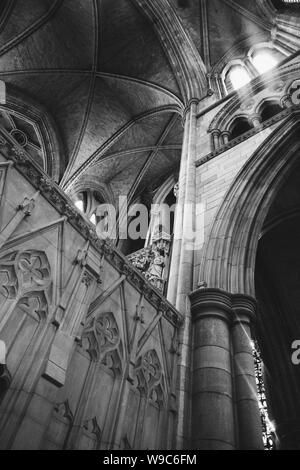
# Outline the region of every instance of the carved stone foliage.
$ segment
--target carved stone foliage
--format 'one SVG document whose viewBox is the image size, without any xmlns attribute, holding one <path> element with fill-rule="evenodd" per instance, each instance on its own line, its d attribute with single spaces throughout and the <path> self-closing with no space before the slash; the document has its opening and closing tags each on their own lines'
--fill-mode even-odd
<svg viewBox="0 0 300 470">
<path fill-rule="evenodd" d="M 142 249 L 128 256 L 129 261 L 137 268 L 154 287 L 163 293 L 165 285 L 165 269 L 170 249 L 170 237 L 166 238 L 158 236 L 153 242 L 152 246 Z"/>
<path fill-rule="evenodd" d="M 94 361 L 99 361 L 107 367 L 116 373 L 120 373 L 122 369 L 123 347 L 118 326 L 113 313 L 109 312 L 102 312 L 88 320 L 88 322 L 82 334 L 82 345 L 87 350 Z"/>
<path fill-rule="evenodd" d="M 38 291 L 45 290 L 51 284 L 51 269 L 46 255 L 44 252 L 36 250 L 28 250 L 21 252 L 16 251 L 6 255 L 0 259 L 0 274 L 4 277 L 4 281 L 0 287 L 0 289 L 8 299 L 15 299 L 19 294 L 19 296 L 31 291 Z"/>
<path fill-rule="evenodd" d="M 46 177 L 34 163 L 26 157 L 25 153 L 14 147 L 8 139 L 0 140 L 1 151 L 4 157 L 9 161 L 14 163 L 17 170 L 32 186 L 38 190 L 49 203 L 56 208 L 59 213 L 67 218 L 69 223 L 82 235 L 87 239 L 100 255 L 104 255 L 105 259 L 120 272 L 125 272 L 128 280 L 137 290 L 141 292 L 145 284 L 143 275 L 135 269 L 131 269 L 132 265 L 123 255 L 106 241 L 99 239 L 94 226 L 83 218 L 80 212 L 69 200 L 62 192 L 52 179 Z M 144 293 L 147 300 L 156 308 L 158 304 L 165 303 L 167 307 L 165 313 L 165 318 L 177 328 L 182 324 L 183 318 L 181 314 L 157 292 L 148 288 Z"/>
<path fill-rule="evenodd" d="M 131 262 L 133 266 L 143 273 L 146 273 L 150 265 L 151 261 L 151 249 L 150 247 L 148 248 L 144 248 L 128 256 L 129 261 Z"/>
<path fill-rule="evenodd" d="M 158 405 L 159 407 L 163 406 L 164 400 L 164 378 L 160 361 L 156 352 L 154 349 L 148 351 L 143 355 L 138 358 L 135 369 L 135 384 L 141 394 L 146 395 L 150 402 Z"/>
</svg>

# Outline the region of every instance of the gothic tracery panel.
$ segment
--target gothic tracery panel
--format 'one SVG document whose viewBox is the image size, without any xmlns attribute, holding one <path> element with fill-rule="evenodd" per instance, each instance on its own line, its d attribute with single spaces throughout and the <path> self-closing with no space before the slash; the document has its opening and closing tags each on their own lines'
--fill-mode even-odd
<svg viewBox="0 0 300 470">
<path fill-rule="evenodd" d="M 99 361 L 109 368 L 117 372 L 121 372 L 122 366 L 123 348 L 118 325 L 112 312 L 105 312 L 97 315 L 89 320 L 83 332 L 82 339 L 83 345 L 89 353 L 93 360 Z"/>
<path fill-rule="evenodd" d="M 48 259 L 44 252 L 36 250 L 25 250 L 27 251 L 19 252 L 15 251 L 6 255 L 0 259 L 0 273 L 2 276 L 2 282 L 0 288 L 3 295 L 9 299 L 14 299 L 19 295 L 34 290 L 43 290 L 47 288 L 51 281 L 51 271 Z"/>
<path fill-rule="evenodd" d="M 47 163 L 45 153 L 45 145 L 41 138 L 41 133 L 37 125 L 28 118 L 16 112 L 0 107 L 0 128 L 11 137 L 16 144 L 23 148 L 30 157 L 42 168 L 46 170 L 47 168 Z"/>
<path fill-rule="evenodd" d="M 144 355 L 139 357 L 135 370 L 136 380 L 136 385 L 140 392 L 145 394 L 151 402 L 162 406 L 164 402 L 164 378 L 160 361 L 157 354 L 154 349 L 146 352 Z"/>
</svg>

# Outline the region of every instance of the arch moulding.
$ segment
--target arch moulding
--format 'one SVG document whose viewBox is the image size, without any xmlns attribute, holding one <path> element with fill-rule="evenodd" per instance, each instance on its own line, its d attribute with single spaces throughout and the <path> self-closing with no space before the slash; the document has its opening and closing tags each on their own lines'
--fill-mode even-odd
<svg viewBox="0 0 300 470">
<path fill-rule="evenodd" d="M 272 203 L 281 186 L 299 161 L 300 144 L 299 140 L 300 124 L 300 110 L 296 109 L 284 122 L 281 127 L 276 129 L 273 133 L 260 147 L 247 162 L 237 176 L 227 193 L 217 213 L 209 233 L 205 247 L 198 281 L 204 283 L 210 288 L 218 288 L 234 294 L 244 294 L 255 297 L 254 278 L 256 255 L 259 238 L 266 217 Z"/>
</svg>

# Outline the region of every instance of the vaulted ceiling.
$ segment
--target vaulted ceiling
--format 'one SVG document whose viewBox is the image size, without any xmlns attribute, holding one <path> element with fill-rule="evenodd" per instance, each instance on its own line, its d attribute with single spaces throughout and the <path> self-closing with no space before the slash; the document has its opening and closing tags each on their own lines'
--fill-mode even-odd
<svg viewBox="0 0 300 470">
<path fill-rule="evenodd" d="M 60 184 L 67 190 L 78 180 L 93 178 L 109 187 L 115 198 L 120 194 L 129 194 L 132 199 L 144 191 L 153 189 L 179 167 L 183 132 L 181 113 L 194 93 L 205 97 L 207 90 L 205 74 L 233 48 L 237 53 L 246 51 L 254 43 L 270 39 L 271 22 L 261 7 L 262 1 L 234 0 L 0 0 L 0 78 L 7 83 L 8 93 L 20 92 L 46 110 L 55 123 L 62 145 L 62 158 L 66 163 Z"/>
</svg>

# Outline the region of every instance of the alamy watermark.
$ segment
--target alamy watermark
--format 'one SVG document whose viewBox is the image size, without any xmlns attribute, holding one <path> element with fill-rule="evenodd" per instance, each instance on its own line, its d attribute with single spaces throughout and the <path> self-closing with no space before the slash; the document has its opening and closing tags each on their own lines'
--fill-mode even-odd
<svg viewBox="0 0 300 470">
<path fill-rule="evenodd" d="M 300 105 L 300 79 L 294 81 L 290 90 L 292 103 L 295 105 Z"/>
<path fill-rule="evenodd" d="M 184 240 L 187 250 L 195 250 L 204 239 L 204 225 L 203 221 L 205 209 L 205 205 L 201 203 L 195 205 L 191 204 L 175 204 L 171 206 L 167 204 L 152 204 L 150 208 L 143 204 L 134 204 L 129 207 L 128 202 L 126 197 L 119 197 L 118 210 L 113 204 L 100 204 L 97 208 L 93 218 L 97 234 L 101 239 L 120 240 L 146 240 L 150 236 L 152 238 L 162 233 L 172 235 L 174 240 Z"/>
<path fill-rule="evenodd" d="M 291 358 L 293 366 L 294 365 L 300 365 L 300 340 L 295 340 L 292 344 L 291 349 L 292 347 L 293 352 Z"/>
<path fill-rule="evenodd" d="M 6 104 L 6 86 L 4 81 L 0 80 L 0 104 Z"/>
</svg>

